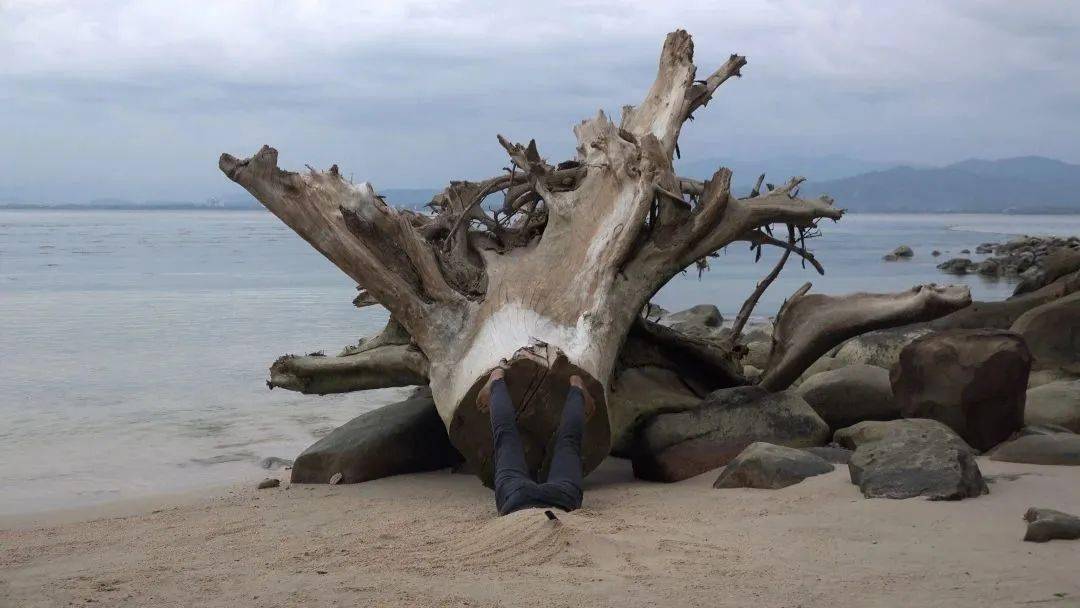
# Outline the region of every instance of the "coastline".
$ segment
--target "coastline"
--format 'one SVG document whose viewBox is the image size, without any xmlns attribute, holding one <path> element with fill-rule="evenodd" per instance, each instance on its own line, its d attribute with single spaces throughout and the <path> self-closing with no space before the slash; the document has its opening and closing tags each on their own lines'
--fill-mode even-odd
<svg viewBox="0 0 1080 608">
<path fill-rule="evenodd" d="M 980 457 L 979 466 L 992 482 L 990 495 L 959 502 L 862 499 L 844 467 L 781 490 L 711 489 L 716 470 L 674 485 L 634 481 L 627 461 L 609 459 L 587 479 L 585 508 L 550 522 L 537 510 L 496 518 L 491 495 L 474 477 L 445 471 L 398 476 L 355 485 L 288 485 L 268 490 L 231 486 L 198 496 L 160 497 L 130 511 L 84 512 L 85 520 L 0 531 L 0 592 L 19 606 L 83 605 L 317 606 L 332 605 L 431 606 L 567 605 L 622 606 L 852 606 L 921 605 L 978 606 L 1077 601 L 1080 584 L 1075 578 L 1075 548 L 1070 542 L 1024 543 L 1023 511 L 1032 506 L 1069 509 L 1080 503 L 1080 468 L 1009 464 Z"/>
</svg>

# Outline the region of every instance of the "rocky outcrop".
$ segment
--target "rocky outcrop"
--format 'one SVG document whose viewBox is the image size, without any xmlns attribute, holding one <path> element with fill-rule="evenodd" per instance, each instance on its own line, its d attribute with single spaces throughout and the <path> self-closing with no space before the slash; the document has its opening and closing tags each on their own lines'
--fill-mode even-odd
<svg viewBox="0 0 1080 608">
<path fill-rule="evenodd" d="M 1080 380 L 1051 382 L 1028 390 L 1026 398 L 1025 411 L 1025 425 L 1042 426 L 1049 425 L 1063 427 L 1075 433 L 1080 433 Z"/>
<path fill-rule="evenodd" d="M 936 330 L 949 329 L 967 329 L 988 328 L 1009 329 L 1021 315 L 1034 308 L 1080 291 L 1080 270 L 1063 276 L 1052 283 L 1033 292 L 1016 295 L 1005 300 L 985 302 L 977 301 L 962 309 L 946 316 L 923 325 Z"/>
<path fill-rule="evenodd" d="M 1080 517 L 1052 509 L 1040 508 L 1029 508 L 1024 516 L 1024 520 L 1028 522 L 1026 533 L 1023 540 L 1030 542 L 1045 542 L 1056 539 L 1067 540 L 1080 539 Z"/>
<path fill-rule="evenodd" d="M 446 430 L 429 395 L 421 395 L 408 400 L 384 406 L 356 417 L 306 449 L 294 462 L 291 477 L 292 483 L 328 483 L 331 478 L 340 473 L 340 483 L 356 483 L 399 474 L 433 470 L 455 466 L 462 458 L 451 445 Z"/>
<path fill-rule="evenodd" d="M 1080 373 L 1080 291 L 1062 298 L 1031 309 L 1018 318 L 1011 328 L 1027 341 L 1038 369 L 1062 369 L 1072 373 Z"/>
<path fill-rule="evenodd" d="M 795 390 L 822 418 L 833 429 L 846 427 L 865 420 L 889 420 L 901 417 L 894 401 L 888 371 L 880 367 L 863 364 L 856 364 L 820 373 L 810 377 Z"/>
<path fill-rule="evenodd" d="M 613 381 L 609 398 L 609 415 L 612 437 L 612 451 L 613 455 L 629 457 L 631 451 L 634 435 L 643 422 L 659 413 L 684 411 L 698 406 L 703 400 L 685 385 L 676 373 L 663 368 L 648 366 L 627 369 L 619 373 Z"/>
<path fill-rule="evenodd" d="M 1014 291 L 1014 296 L 1035 291 L 1055 281 L 1059 278 L 1080 269 L 1080 245 L 1073 236 L 1071 246 L 1060 246 L 1041 256 L 1034 252 L 1027 252 L 1025 257 L 1020 257 L 1031 261 L 1027 268 L 1021 268 L 1021 280 Z"/>
<path fill-rule="evenodd" d="M 952 330 L 927 335 L 916 340 L 903 349 L 898 362 L 891 372 L 893 394 L 902 415 L 909 418 L 928 418 L 941 421 L 953 429 L 969 444 L 979 450 L 986 450 L 1005 440 L 1024 424 L 1024 406 L 1031 356 L 1023 340 L 1015 334 L 999 330 Z"/>
<path fill-rule="evenodd" d="M 669 482 L 685 479 L 725 465 L 750 444 L 758 441 L 793 447 L 824 446 L 829 436 L 828 426 L 801 397 L 786 391 L 771 393 L 755 385 L 715 391 L 706 397 L 698 408 L 682 412 L 658 414 L 644 423 L 636 435 L 633 450 L 633 467 L 635 475 L 644 479 Z"/>
<path fill-rule="evenodd" d="M 751 444 L 730 461 L 713 484 L 713 488 L 737 488 L 744 487 L 764 489 L 777 489 L 796 484 L 809 477 L 831 472 L 834 466 L 818 456 L 799 449 L 775 445 L 763 442 L 756 442 Z"/>
<path fill-rule="evenodd" d="M 1023 236 L 1004 243 L 982 243 L 974 249 L 977 254 L 994 254 L 980 263 L 964 258 L 953 259 L 937 266 L 943 272 L 962 275 L 975 272 L 988 276 L 1016 277 L 1021 279 L 1013 295 L 1028 293 L 1039 289 L 1070 273 L 1080 270 L 1080 238 L 1041 237 Z M 960 253 L 970 253 L 965 249 Z"/>
<path fill-rule="evenodd" d="M 991 460 L 1017 463 L 1051 465 L 1080 466 L 1080 435 L 1069 433 L 1054 433 L 1052 434 L 1033 434 L 1020 437 L 997 446 L 990 454 Z"/>
</svg>

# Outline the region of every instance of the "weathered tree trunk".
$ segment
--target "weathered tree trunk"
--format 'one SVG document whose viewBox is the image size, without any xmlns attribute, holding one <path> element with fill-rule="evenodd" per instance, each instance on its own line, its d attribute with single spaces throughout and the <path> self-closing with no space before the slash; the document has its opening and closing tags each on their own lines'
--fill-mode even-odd
<svg viewBox="0 0 1080 608">
<path fill-rule="evenodd" d="M 350 183 L 336 168 L 295 173 L 277 168 L 277 151 L 267 146 L 245 161 L 223 154 L 219 167 L 361 286 L 358 305 L 376 301 L 386 307 L 411 339 L 409 345 L 387 341 L 339 358 L 298 357 L 275 362 L 270 383 L 311 393 L 356 390 L 426 379 L 454 444 L 481 473 L 490 471 L 491 440 L 487 417 L 475 408 L 475 397 L 488 372 L 506 358 L 530 467 L 542 469 L 548 442 L 556 427 L 569 374 L 582 374 L 599 408 L 587 424 L 584 452 L 586 470 L 591 470 L 610 451 L 606 393 L 620 350 L 645 303 L 676 273 L 734 241 L 783 247 L 820 267 L 794 237 L 785 242 L 770 237 L 769 224 L 787 224 L 792 235 L 813 229 L 820 218 L 839 219 L 843 213 L 826 197 L 807 201 L 796 196 L 802 177 L 741 200 L 730 193 L 731 172 L 722 168 L 704 183 L 677 177 L 671 166 L 682 124 L 707 103 L 718 86 L 739 72 L 746 59 L 736 54 L 704 80 L 695 80 L 692 41 L 685 31 L 675 31 L 664 42 L 657 77 L 643 101 L 636 107 L 627 106 L 618 125 L 602 113 L 576 126 L 577 157 L 553 167 L 540 157 L 535 142 L 523 146 L 498 137 L 513 162 L 511 171 L 481 182 L 454 182 L 430 202 L 431 215 L 396 209 L 383 202 L 369 183 Z M 701 387 L 738 383 L 732 347 L 686 344 L 644 326 L 636 335 L 651 345 L 653 359 L 683 360 Z M 501 192 L 499 204 L 484 199 Z"/>
</svg>

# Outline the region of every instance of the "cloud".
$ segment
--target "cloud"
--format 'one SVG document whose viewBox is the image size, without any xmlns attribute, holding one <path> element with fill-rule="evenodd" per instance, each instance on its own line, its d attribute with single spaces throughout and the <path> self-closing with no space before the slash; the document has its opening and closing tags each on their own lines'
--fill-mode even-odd
<svg viewBox="0 0 1080 608">
<path fill-rule="evenodd" d="M 537 138 L 544 153 L 559 159 L 572 153 L 571 125 L 602 107 L 610 112 L 639 99 L 651 80 L 664 33 L 681 26 L 695 35 L 699 70 L 709 71 L 735 50 L 750 57 L 743 80 L 729 83 L 684 134 L 683 152 L 700 156 L 756 158 L 795 154 L 832 154 L 936 163 L 972 156 L 991 157 L 1038 153 L 1079 161 L 1080 102 L 1080 7 L 1071 3 L 846 1 L 800 2 L 315 2 L 224 1 L 211 3 L 119 1 L 79 2 L 0 0 L 0 161 L 13 172 L 0 191 L 47 200 L 84 200 L 101 196 L 198 199 L 230 190 L 214 165 L 219 151 L 248 154 L 265 142 L 277 146 L 288 166 L 339 164 L 382 187 L 436 185 L 455 177 L 484 177 L 506 164 L 493 134 Z"/>
</svg>

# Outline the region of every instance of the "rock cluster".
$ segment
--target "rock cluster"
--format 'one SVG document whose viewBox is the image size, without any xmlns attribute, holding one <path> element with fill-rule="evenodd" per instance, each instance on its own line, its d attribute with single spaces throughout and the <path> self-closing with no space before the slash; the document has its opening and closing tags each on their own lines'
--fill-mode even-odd
<svg viewBox="0 0 1080 608">
<path fill-rule="evenodd" d="M 937 265 L 938 269 L 951 274 L 977 274 L 993 277 L 1001 276 L 1018 278 L 1020 282 L 1015 293 L 1019 294 L 1033 291 L 1066 274 L 1080 269 L 1080 238 L 1023 236 L 1004 243 L 982 243 L 974 249 L 976 254 L 988 254 L 992 256 L 980 262 L 975 262 L 967 258 L 954 258 Z"/>
</svg>

